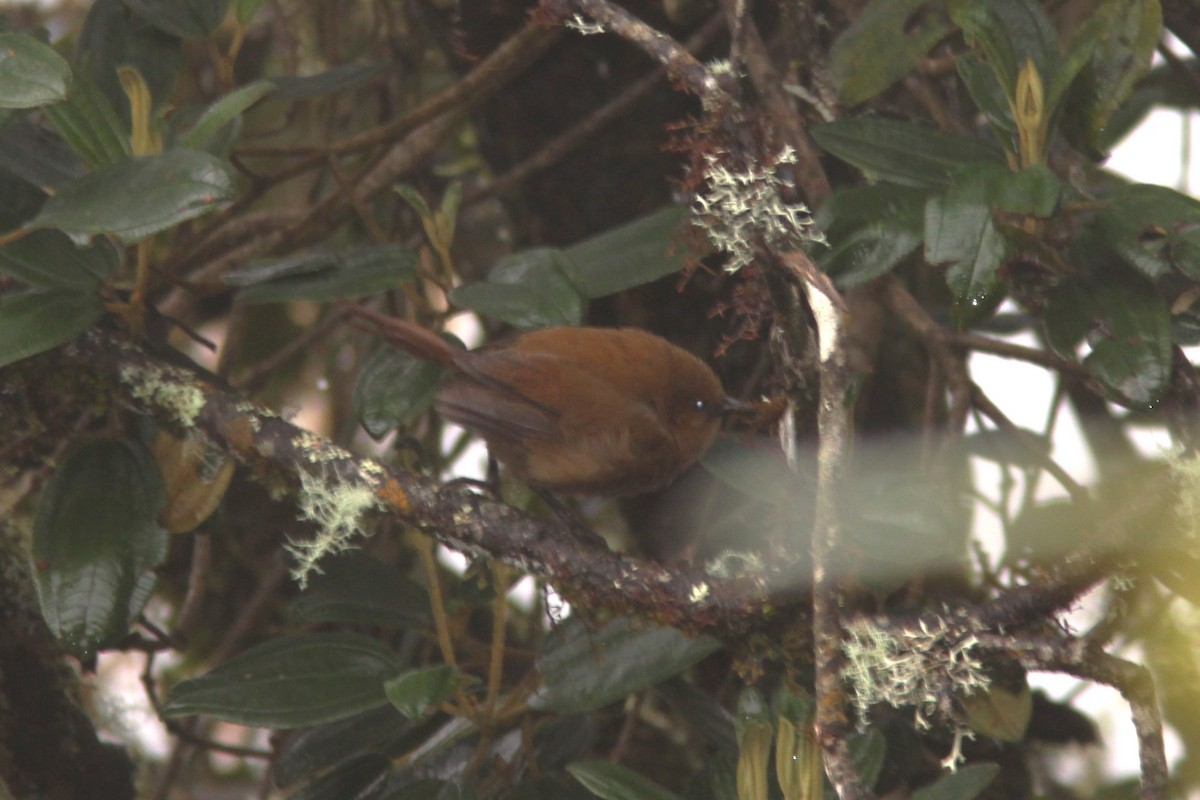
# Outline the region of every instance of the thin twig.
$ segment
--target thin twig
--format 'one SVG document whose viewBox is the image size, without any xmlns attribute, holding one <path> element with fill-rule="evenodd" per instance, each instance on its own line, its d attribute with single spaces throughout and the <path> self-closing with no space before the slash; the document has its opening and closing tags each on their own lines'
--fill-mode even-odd
<svg viewBox="0 0 1200 800">
<path fill-rule="evenodd" d="M 1045 468 L 1049 474 L 1053 476 L 1068 493 L 1074 502 L 1085 508 L 1090 507 L 1091 497 L 1087 489 L 1074 480 L 1069 473 L 1048 456 L 1038 444 L 1032 441 L 1028 433 L 1014 424 L 986 395 L 978 386 L 971 383 L 971 399 L 974 407 L 990 419 L 1002 430 L 1008 434 Z"/>
<path fill-rule="evenodd" d="M 714 74 L 694 57 L 677 41 L 653 28 L 620 7 L 605 0 L 543 0 L 542 7 L 569 23 L 576 17 L 586 17 L 641 49 L 654 60 L 666 67 L 673 78 L 712 107 L 725 106 L 731 99 Z"/>
</svg>

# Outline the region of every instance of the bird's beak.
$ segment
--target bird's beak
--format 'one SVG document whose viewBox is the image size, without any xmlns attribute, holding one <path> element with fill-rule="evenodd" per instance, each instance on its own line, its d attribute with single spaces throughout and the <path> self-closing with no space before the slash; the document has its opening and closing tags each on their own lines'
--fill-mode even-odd
<svg viewBox="0 0 1200 800">
<path fill-rule="evenodd" d="M 759 410 L 760 404 L 741 400 L 726 396 L 723 401 L 721 408 L 721 413 L 736 413 L 753 412 Z"/>
</svg>

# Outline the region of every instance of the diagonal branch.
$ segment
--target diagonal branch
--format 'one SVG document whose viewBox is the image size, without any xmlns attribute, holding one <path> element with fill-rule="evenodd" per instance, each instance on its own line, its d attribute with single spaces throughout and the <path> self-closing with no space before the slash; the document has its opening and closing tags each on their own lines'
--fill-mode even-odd
<svg viewBox="0 0 1200 800">
<path fill-rule="evenodd" d="M 133 410 L 152 416 L 169 427 L 205 437 L 245 465 L 256 479 L 301 499 L 302 487 L 317 481 L 341 491 L 365 493 L 374 501 L 365 510 L 386 514 L 459 551 L 490 556 L 552 581 L 571 602 L 583 608 L 635 614 L 697 634 L 705 632 L 730 639 L 750 631 L 764 631 L 804 613 L 771 596 L 766 578 L 717 578 L 698 570 L 669 569 L 590 545 L 590 538 L 560 520 L 536 518 L 455 483 L 443 485 L 431 478 L 388 468 L 371 459 L 358 457 L 205 379 L 107 335 L 92 331 L 64 351 L 76 369 L 86 370 L 111 382 Z"/>
</svg>

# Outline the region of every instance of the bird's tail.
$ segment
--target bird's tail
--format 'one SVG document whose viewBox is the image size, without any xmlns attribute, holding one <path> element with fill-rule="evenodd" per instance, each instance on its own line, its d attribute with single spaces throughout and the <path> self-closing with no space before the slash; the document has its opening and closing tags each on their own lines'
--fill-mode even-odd
<svg viewBox="0 0 1200 800">
<path fill-rule="evenodd" d="M 353 327 L 378 336 L 392 346 L 409 353 L 417 358 L 442 364 L 446 366 L 455 366 L 460 355 L 465 352 L 454 346 L 431 331 L 413 323 L 377 312 L 356 304 L 340 303 L 341 307 L 350 314 L 346 321 Z"/>
</svg>

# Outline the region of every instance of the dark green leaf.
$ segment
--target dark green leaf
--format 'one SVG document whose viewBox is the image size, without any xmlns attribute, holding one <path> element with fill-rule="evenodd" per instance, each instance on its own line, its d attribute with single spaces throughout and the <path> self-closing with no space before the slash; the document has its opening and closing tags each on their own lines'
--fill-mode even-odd
<svg viewBox="0 0 1200 800">
<path fill-rule="evenodd" d="M 244 287 L 237 293 L 237 302 L 253 304 L 305 300 L 323 301 L 361 297 L 396 288 L 415 279 L 418 257 L 415 252 L 399 245 L 385 244 L 362 247 L 342 252 L 306 253 L 255 264 L 222 277 L 227 284 Z"/>
<path fill-rule="evenodd" d="M 76 179 L 85 172 L 84 165 L 76 153 L 58 136 L 52 131 L 23 118 L 4 126 L 0 134 L 0 169 L 24 180 L 49 194 L 56 192 L 60 186 Z"/>
<path fill-rule="evenodd" d="M 65 142 L 90 166 L 94 168 L 119 162 L 127 158 L 131 152 L 128 134 L 118 117 L 111 102 L 92 80 L 84 76 L 76 76 L 65 101 L 46 107 L 45 112 L 53 125 Z"/>
<path fill-rule="evenodd" d="M 49 200 L 30 226 L 58 228 L 78 242 L 97 234 L 111 234 L 127 245 L 207 212 L 234 198 L 235 191 L 232 169 L 224 162 L 208 154 L 179 148 L 160 155 L 134 158 L 102 167 L 66 186 Z"/>
<path fill-rule="evenodd" d="M 203 113 L 192 128 L 181 140 L 182 146 L 200 150 L 209 151 L 209 147 L 216 134 L 265 96 L 274 91 L 275 87 L 271 81 L 259 80 L 230 92 L 209 106 Z"/>
<path fill-rule="evenodd" d="M 911 254 L 923 240 L 923 209 L 928 195 L 928 191 L 890 184 L 877 184 L 838 190 L 827 199 L 814 218 L 817 226 L 826 232 L 827 247 L 814 250 L 818 263 L 842 287 L 850 287 L 873 279 L 890 271 Z"/>
<path fill-rule="evenodd" d="M 1098 158 L 1103 157 L 1103 148 L 1112 141 L 1105 132 L 1113 115 L 1126 102 L 1138 81 L 1148 70 L 1162 31 L 1162 14 L 1159 0 L 1102 0 L 1073 36 L 1069 59 L 1081 62 L 1079 76 L 1070 84 L 1063 121 L 1065 133 L 1074 146 Z M 1054 86 L 1055 91 L 1067 90 L 1066 86 Z"/>
<path fill-rule="evenodd" d="M 19 33 L 0 33 L 0 108 L 31 108 L 59 101 L 65 98 L 72 71 L 66 61 L 47 45 L 30 36 Z"/>
<path fill-rule="evenodd" d="M 997 271 L 1006 255 L 1006 242 L 996 229 L 992 217 L 991 200 L 994 184 L 989 178 L 995 178 L 996 172 L 986 176 L 980 171 L 962 179 L 943 195 L 930 198 L 925 207 L 925 260 L 932 264 L 949 263 L 947 282 L 955 297 L 955 310 L 961 321 L 964 316 L 975 316 L 971 311 L 990 309 L 992 297 L 1002 289 Z"/>
<path fill-rule="evenodd" d="M 394 568 L 359 550 L 352 550 L 322 559 L 321 571 L 310 578 L 307 587 L 292 602 L 292 613 L 299 619 L 313 623 L 335 622 L 390 627 L 425 626 L 429 624 L 429 607 L 426 591 Z"/>
<path fill-rule="evenodd" d="M 323 73 L 304 77 L 280 76 L 270 78 L 278 90 L 277 97 L 288 100 L 298 100 L 307 99 L 361 85 L 382 71 L 387 65 L 381 62 L 364 64 L 348 64 Z"/>
<path fill-rule="evenodd" d="M 452 289 L 449 300 L 455 305 L 504 322 L 522 329 L 578 325 L 582 320 L 586 301 L 564 273 L 561 252 L 546 248 L 522 251 L 504 259 L 490 272 L 488 281 L 466 284 Z"/>
<path fill-rule="evenodd" d="M 391 761 L 382 754 L 370 753 L 359 756 L 339 765 L 311 783 L 290 795 L 288 800 L 367 800 L 376 796 L 376 791 L 391 771 Z"/>
<path fill-rule="evenodd" d="M 823 149 L 858 168 L 871 178 L 907 186 L 933 188 L 950 185 L 955 167 L 983 163 L 1004 164 L 1003 155 L 1000 150 L 980 139 L 949 134 L 914 124 L 876 118 L 862 117 L 843 119 L 812 128 L 812 136 Z"/>
<path fill-rule="evenodd" d="M 446 664 L 434 667 L 409 671 L 387 681 L 384 686 L 389 702 L 404 716 L 413 720 L 420 719 L 454 694 L 456 688 L 463 680 L 464 676 Z"/>
<path fill-rule="evenodd" d="M 124 0 L 125 4 L 137 14 L 163 32 L 185 39 L 192 38 L 204 38 L 220 24 L 224 18 L 228 0 Z"/>
<path fill-rule="evenodd" d="M 74 449 L 57 469 L 41 501 L 34 527 L 33 556 L 38 568 L 38 591 L 43 614 L 51 631 L 79 658 L 93 658 L 99 649 L 123 637 L 148 598 L 156 579 L 152 570 L 166 555 L 167 533 L 155 520 L 166 499 L 161 477 L 151 454 L 139 443 L 132 441 L 95 441 Z"/>
<path fill-rule="evenodd" d="M 885 737 L 875 728 L 870 728 L 865 731 L 851 735 L 848 742 L 848 747 L 851 760 L 864 786 L 869 788 L 874 787 L 884 766 L 887 744 Z"/>
<path fill-rule="evenodd" d="M 1125 261 L 1152 279 L 1156 279 L 1173 269 L 1193 279 L 1200 279 L 1200 201 L 1162 186 L 1135 184 L 1121 187 L 1109 197 L 1105 208 L 1097 215 L 1096 226 L 1101 235 Z"/>
<path fill-rule="evenodd" d="M 280 728 L 302 727 L 338 720 L 387 703 L 383 683 L 404 668 L 397 656 L 374 639 L 356 634 L 334 633 L 314 633 L 277 638 L 257 646 L 237 656 L 203 676 L 184 680 L 171 690 L 163 712 L 168 716 L 203 714 L 244 725 Z"/>
<path fill-rule="evenodd" d="M 352 401 L 358 419 L 368 433 L 377 440 L 382 439 L 389 431 L 406 425 L 431 407 L 445 371 L 441 365 L 417 359 L 413 355 L 385 346 L 377 349 L 364 363 L 355 386 Z"/>
<path fill-rule="evenodd" d="M 567 249 L 561 266 L 566 276 L 585 298 L 594 299 L 645 284 L 674 273 L 685 267 L 689 256 L 696 256 L 675 239 L 688 215 L 687 210 L 679 206 L 670 206 L 598 235 Z"/>
<path fill-rule="evenodd" d="M 5 198 L 0 204 L 0 230 L 11 230 L 22 226 L 39 212 L 47 197 L 46 193 L 10 172 L 0 169 L 0 197 Z"/>
<path fill-rule="evenodd" d="M 1134 408 L 1149 408 L 1160 399 L 1170 380 L 1171 360 L 1170 316 L 1164 300 L 1153 287 L 1130 274 L 1064 285 L 1050 295 L 1045 317 L 1049 342 L 1062 354 L 1073 357 L 1075 347 L 1085 334 L 1090 336 L 1091 351 L 1083 363 L 1109 392 L 1112 400 Z"/>
<path fill-rule="evenodd" d="M 576 762 L 566 767 L 567 771 L 596 796 L 608 800 L 679 800 L 678 796 L 672 793 L 637 773 L 619 764 L 607 761 L 595 760 Z"/>
<path fill-rule="evenodd" d="M 7 274 L 32 286 L 40 288 L 69 290 L 82 293 L 93 292 L 117 270 L 118 256 L 107 242 L 79 249 L 66 235 L 54 230 L 40 230 L 31 233 L 18 240 L 0 248 L 0 273 Z"/>
<path fill-rule="evenodd" d="M 924 0 L 872 0 L 850 27 L 835 40 L 829 55 L 829 69 L 844 105 L 853 106 L 880 93 L 905 76 L 952 28 L 940 4 L 932 4 Z"/>
<path fill-rule="evenodd" d="M 999 773 L 999 767 L 995 764 L 987 763 L 985 764 L 973 764 L 959 769 L 955 772 L 944 775 L 932 784 L 913 793 L 912 800 L 972 800 L 980 795 Z"/>
<path fill-rule="evenodd" d="M 277 786 L 286 787 L 358 754 L 367 752 L 386 753 L 392 745 L 414 731 L 414 724 L 401 716 L 389 703 L 341 720 L 305 730 L 289 740 L 273 764 L 272 773 Z"/>
<path fill-rule="evenodd" d="M 543 685 L 529 701 L 532 708 L 563 713 L 588 711 L 601 707 L 681 672 L 718 649 L 721 643 L 709 637 L 689 638 L 673 628 L 653 626 L 639 628 L 631 618 L 621 618 L 611 622 L 599 630 L 590 630 L 580 622 L 571 620 L 556 627 L 546 639 L 537 663 Z"/>
<path fill-rule="evenodd" d="M 1018 74 L 1028 59 L 1032 58 L 1044 85 L 1050 86 L 1059 69 L 1059 46 L 1058 35 L 1052 22 L 1036 0 L 1006 0 L 1002 2 L 987 0 L 959 0 L 950 5 L 953 21 L 961 27 L 968 38 L 981 49 L 1002 87 L 1007 98 L 1014 99 Z"/>
<path fill-rule="evenodd" d="M 976 105 L 986 116 L 999 141 L 1006 142 L 1009 149 L 1014 147 L 1016 135 L 1016 128 L 1012 115 L 1012 110 L 1003 88 L 986 62 L 981 58 L 969 53 L 965 53 L 958 56 L 955 61 L 958 73 Z"/>
<path fill-rule="evenodd" d="M 95 0 L 90 7 L 78 44 L 75 77 L 86 76 L 94 81 L 122 120 L 129 119 L 129 103 L 117 77 L 117 68 L 122 66 L 135 68 L 145 81 L 156 103 L 161 103 L 167 98 L 180 71 L 181 39 L 162 31 L 131 11 L 123 0 Z"/>
<path fill-rule="evenodd" d="M 0 368 L 58 346 L 74 338 L 100 319 L 104 311 L 100 298 L 92 293 L 81 293 L 70 290 L 49 290 L 12 293 L 0 298 Z"/>
</svg>

